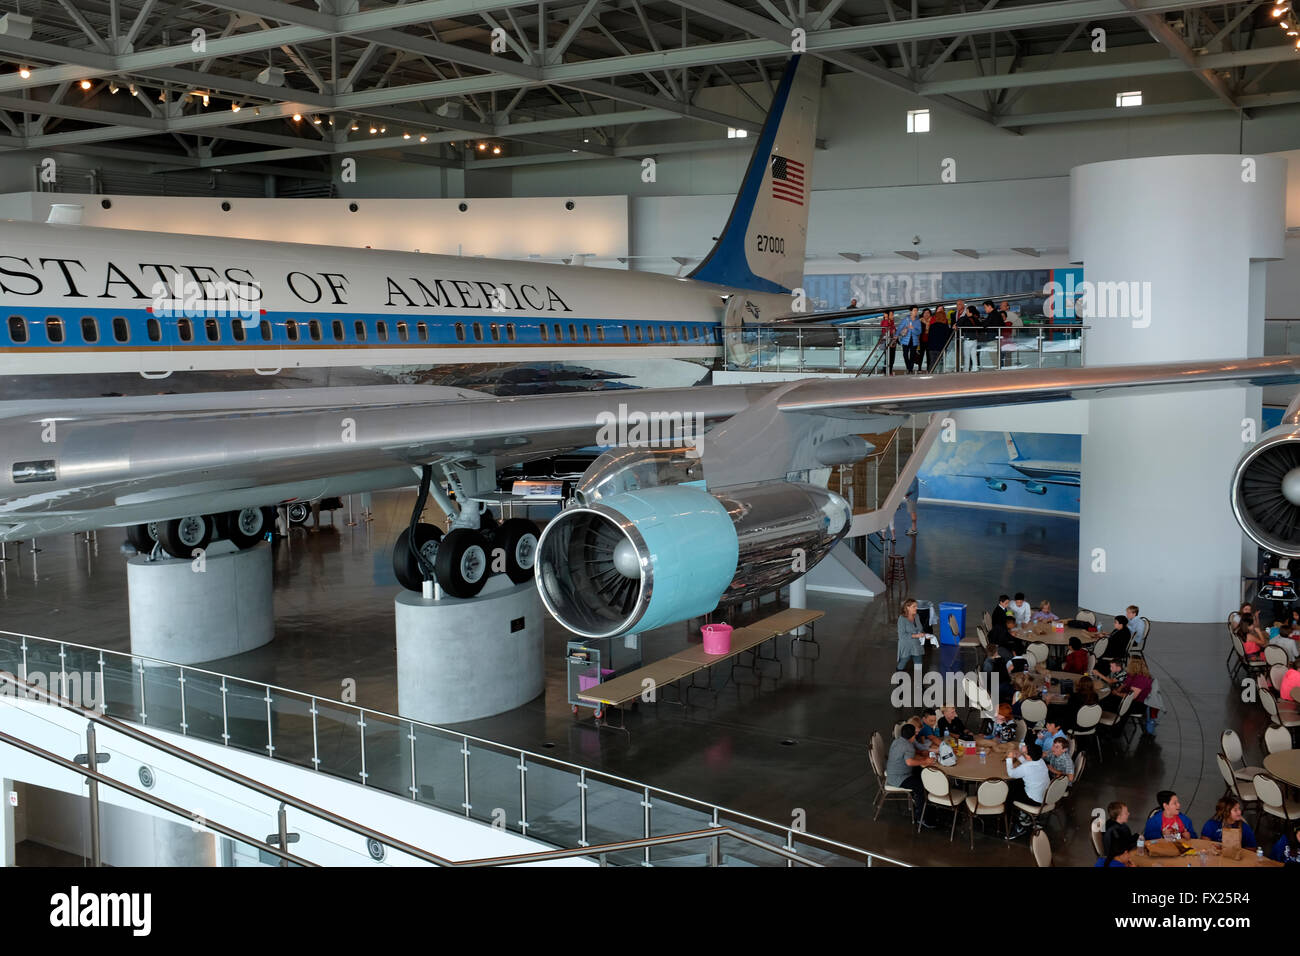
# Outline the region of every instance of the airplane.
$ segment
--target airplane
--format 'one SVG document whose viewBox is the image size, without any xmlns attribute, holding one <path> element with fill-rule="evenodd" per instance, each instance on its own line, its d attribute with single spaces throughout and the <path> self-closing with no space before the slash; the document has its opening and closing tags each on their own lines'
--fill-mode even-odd
<svg viewBox="0 0 1300 956">
<path fill-rule="evenodd" d="M 455 386 L 389 385 L 250 389 L 233 373 L 215 391 L 157 392 L 192 380 L 188 373 L 316 369 L 604 355 L 716 356 L 719 333 L 786 306 L 802 271 L 819 72 L 816 61 L 795 56 L 783 77 L 726 227 L 706 260 L 687 278 L 518 263 L 45 225 L 0 224 L 0 388 L 0 542 L 115 526 L 153 560 L 189 560 L 219 538 L 235 549 L 253 548 L 268 530 L 274 505 L 419 483 L 415 509 L 393 548 L 394 574 L 412 591 L 435 582 L 452 598 L 473 597 L 498 572 L 519 585 L 533 579 L 552 615 L 575 634 L 608 635 L 694 617 L 729 599 L 782 586 L 815 565 L 852 526 L 847 501 L 809 480 L 829 467 L 859 461 L 871 451 L 861 433 L 884 432 L 915 412 L 1193 388 L 1300 382 L 1300 358 L 1280 357 L 1162 365 L 987 372 L 500 397 Z M 594 445 L 617 404 L 653 421 L 705 421 L 702 448 L 611 448 L 585 471 L 576 500 L 541 532 L 525 519 L 498 521 L 482 508 L 504 468 Z M 139 376 L 155 394 L 90 395 Z M 446 531 L 420 520 L 430 498 L 450 517 Z"/>
<path fill-rule="evenodd" d="M 999 492 L 1006 492 L 1009 482 L 1019 482 L 1027 492 L 1036 495 L 1046 495 L 1048 485 L 1080 487 L 1081 462 L 1053 461 L 1023 458 L 1010 432 L 1004 432 L 1004 442 L 1009 456 L 1004 462 L 988 462 L 989 465 L 1002 465 L 1018 471 L 1020 476 L 955 474 L 948 477 L 977 478 L 984 481 L 989 489 Z"/>
</svg>

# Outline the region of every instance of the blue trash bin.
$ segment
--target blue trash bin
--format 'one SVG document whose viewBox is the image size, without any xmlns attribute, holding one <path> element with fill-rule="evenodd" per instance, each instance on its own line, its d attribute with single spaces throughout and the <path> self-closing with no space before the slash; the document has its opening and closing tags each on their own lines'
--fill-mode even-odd
<svg viewBox="0 0 1300 956">
<path fill-rule="evenodd" d="M 950 645 L 957 645 L 964 638 L 967 606 L 963 604 L 951 602 L 941 602 L 939 606 L 940 640 L 941 644 Z"/>
</svg>

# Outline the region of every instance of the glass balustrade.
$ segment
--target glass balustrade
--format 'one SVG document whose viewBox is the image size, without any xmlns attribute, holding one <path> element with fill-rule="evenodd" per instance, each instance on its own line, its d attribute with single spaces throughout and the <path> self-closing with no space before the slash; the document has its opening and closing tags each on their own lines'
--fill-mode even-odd
<svg viewBox="0 0 1300 956">
<path fill-rule="evenodd" d="M 793 846 L 796 852 L 825 865 L 907 865 L 863 850 L 612 775 L 400 717 L 205 670 L 28 635 L 0 632 L 0 669 L 18 675 L 38 675 L 54 693 L 92 687 L 77 702 L 152 731 L 168 731 L 267 756 L 509 830 L 566 849 L 705 830 L 715 822 L 748 834 L 770 846 Z M 785 859 L 737 838 L 720 838 L 618 850 L 604 854 L 607 865 L 706 865 L 717 855 L 720 865 L 786 865 Z"/>
</svg>

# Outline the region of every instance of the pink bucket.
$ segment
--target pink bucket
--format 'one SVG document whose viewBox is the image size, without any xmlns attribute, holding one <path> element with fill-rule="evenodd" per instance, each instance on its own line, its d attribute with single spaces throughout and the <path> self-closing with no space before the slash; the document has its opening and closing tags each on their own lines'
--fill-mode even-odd
<svg viewBox="0 0 1300 956">
<path fill-rule="evenodd" d="M 606 678 L 615 672 L 610 669 L 601 668 L 598 677 L 593 669 L 579 675 L 578 679 L 580 691 L 584 691 L 596 686 Z"/>
<path fill-rule="evenodd" d="M 730 637 L 733 630 L 732 626 L 723 623 L 706 625 L 702 629 L 704 653 L 712 655 L 721 655 L 729 652 L 731 645 Z"/>
</svg>

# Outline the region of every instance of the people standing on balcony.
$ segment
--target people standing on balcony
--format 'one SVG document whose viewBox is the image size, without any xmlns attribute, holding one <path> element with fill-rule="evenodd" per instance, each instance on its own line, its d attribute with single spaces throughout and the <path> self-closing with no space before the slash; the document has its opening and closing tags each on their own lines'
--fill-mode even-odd
<svg viewBox="0 0 1300 956">
<path fill-rule="evenodd" d="M 897 349 L 897 323 L 895 319 L 895 313 L 892 309 L 886 311 L 882 317 L 880 329 L 881 341 L 887 343 L 888 357 L 885 374 L 892 376 L 895 364 Z"/>
<path fill-rule="evenodd" d="M 962 356 L 960 362 L 960 368 L 964 371 L 978 371 L 978 357 L 979 331 L 982 327 L 977 309 L 972 304 L 959 311 L 955 325 L 961 340 Z"/>
<path fill-rule="evenodd" d="M 928 356 L 927 369 L 931 372 L 939 371 L 938 367 L 948 343 L 951 333 L 946 311 L 940 306 L 935 311 L 931 319 L 926 347 Z"/>
<path fill-rule="evenodd" d="M 1003 322 L 1002 314 L 996 310 L 993 301 L 985 299 L 983 303 L 984 314 L 981 320 L 982 330 L 980 341 L 984 343 L 989 343 L 993 345 L 995 357 L 994 364 L 995 369 L 1001 369 L 1001 329 Z"/>
<path fill-rule="evenodd" d="M 903 349 L 903 355 L 907 373 L 911 374 L 920 364 L 920 346 L 923 327 L 916 305 L 909 308 L 909 315 L 898 323 L 898 340 Z"/>
</svg>

